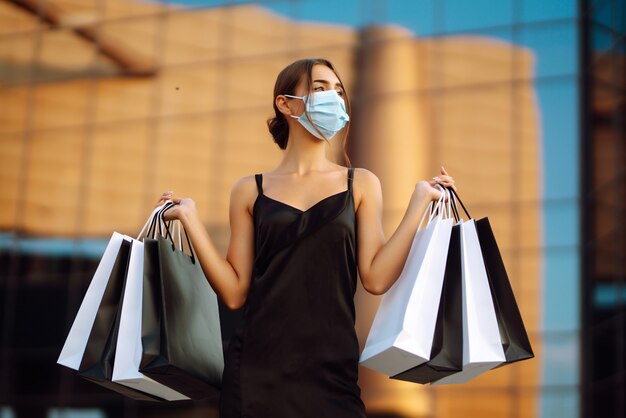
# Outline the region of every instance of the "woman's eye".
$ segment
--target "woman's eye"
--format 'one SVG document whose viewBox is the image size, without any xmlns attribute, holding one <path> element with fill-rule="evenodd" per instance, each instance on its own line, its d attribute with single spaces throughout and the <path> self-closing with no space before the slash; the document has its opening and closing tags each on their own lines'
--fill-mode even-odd
<svg viewBox="0 0 626 418">
<path fill-rule="evenodd" d="M 320 86 L 316 87 L 315 86 L 314 91 L 324 91 L 324 87 Z"/>
<path fill-rule="evenodd" d="M 343 96 L 343 91 L 339 90 L 337 90 L 337 94 L 340 96 Z"/>
</svg>

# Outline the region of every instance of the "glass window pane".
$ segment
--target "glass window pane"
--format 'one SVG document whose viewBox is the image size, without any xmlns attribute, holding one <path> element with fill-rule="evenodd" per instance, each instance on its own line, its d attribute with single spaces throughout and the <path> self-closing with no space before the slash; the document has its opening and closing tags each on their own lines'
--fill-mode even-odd
<svg viewBox="0 0 626 418">
<path fill-rule="evenodd" d="M 487 377 L 487 372 L 473 380 L 471 384 L 459 385 L 449 385 L 445 388 L 442 386 L 438 388 L 438 394 L 434 416 L 453 417 L 497 417 L 508 417 L 514 414 L 511 393 L 508 389 L 496 386 L 495 387 L 475 388 L 476 384 L 481 379 Z"/>
<path fill-rule="evenodd" d="M 344 0 L 339 2 L 335 0 L 308 0 L 304 1 L 297 1 L 292 7 L 286 2 L 273 3 L 269 2 L 262 5 L 269 7 L 294 19 L 303 21 L 333 23 L 358 27 L 368 22 L 368 5 L 359 0 Z"/>
<path fill-rule="evenodd" d="M 36 46 L 40 35 L 36 32 L 21 33 L 5 35 L 0 35 L 0 73 L 0 86 L 9 86 L 27 83 L 32 80 L 32 72 L 34 65 Z"/>
<path fill-rule="evenodd" d="M 105 0 L 96 0 L 98 9 L 102 11 L 102 16 L 103 20 L 107 20 L 124 19 L 134 17 L 156 15 L 164 11 L 167 6 L 167 0 L 133 1 L 123 0 L 119 1 Z M 81 2 L 74 0 L 64 0 L 72 3 L 72 7 L 75 7 L 75 4 Z M 100 3 L 104 2 L 104 8 Z"/>
<path fill-rule="evenodd" d="M 517 34 L 519 43 L 524 46 L 530 48 L 536 57 L 536 77 L 549 77 L 563 75 L 576 74 L 578 70 L 577 26 L 573 23 L 559 24 L 549 25 L 535 25 L 523 26 Z"/>
<path fill-rule="evenodd" d="M 591 37 L 591 47 L 594 53 L 599 53 L 608 51 L 614 48 L 619 40 L 619 35 L 611 30 L 597 24 L 593 24 L 590 29 Z"/>
<path fill-rule="evenodd" d="M 513 34 L 510 27 L 496 30 L 483 30 L 455 35 L 443 35 L 432 39 L 432 69 L 437 72 L 432 76 L 437 87 L 446 88 L 511 82 L 515 71 L 525 72 L 524 76 L 528 78 L 532 77 L 532 64 L 535 58 L 531 52 L 512 43 Z"/>
<path fill-rule="evenodd" d="M 51 128 L 83 125 L 87 123 L 89 115 L 87 111 L 88 107 L 87 104 L 95 99 L 95 92 L 94 84 L 88 79 L 80 79 L 66 83 L 44 83 L 37 85 L 31 110 L 32 114 L 31 116 L 34 129 L 41 130 Z"/>
<path fill-rule="evenodd" d="M 230 13 L 227 8 L 206 9 L 185 11 L 169 14 L 167 22 L 167 35 L 163 40 L 163 49 L 162 64 L 167 66 L 192 63 L 199 61 L 218 60 L 228 54 L 232 43 L 230 39 L 236 30 L 233 26 L 233 19 L 234 13 Z M 282 33 L 281 27 L 289 23 L 284 21 L 276 22 L 275 33 L 277 35 Z"/>
<path fill-rule="evenodd" d="M 580 389 L 578 385 L 569 385 L 571 386 L 559 387 L 541 387 L 540 417 L 544 418 L 557 417 L 578 417 L 580 408 L 579 406 L 580 402 L 579 395 Z"/>
<path fill-rule="evenodd" d="M 380 23 L 395 24 L 408 28 L 414 32 L 417 36 L 430 36 L 437 30 L 435 20 L 435 2 L 438 0 L 418 0 L 409 2 L 401 0 L 387 0 L 387 9 L 384 14 Z"/>
<path fill-rule="evenodd" d="M 443 30 L 446 32 L 456 32 L 481 28 L 509 25 L 513 24 L 513 0 L 503 0 L 495 2 L 488 0 L 473 0 L 471 4 L 464 0 L 445 0 L 443 8 Z"/>
<path fill-rule="evenodd" d="M 18 32 L 33 31 L 40 29 L 50 27 L 47 23 L 42 22 L 36 15 L 28 11 L 9 2 L 4 1 L 0 3 L 0 35 Z"/>
<path fill-rule="evenodd" d="M 552 0 L 548 1 L 542 0 L 521 0 L 521 13 L 520 20 L 523 22 L 535 22 L 560 19 L 574 19 L 577 15 L 577 6 L 578 2 L 575 0 Z"/>
<path fill-rule="evenodd" d="M 24 85 L 4 88 L 0 86 L 0 97 L 2 98 L 3 108 L 0 114 L 0 135 L 5 134 L 19 134 L 23 132 L 27 124 L 29 112 L 29 97 L 31 97 L 31 91 L 27 84 Z"/>
<path fill-rule="evenodd" d="M 21 187 L 24 173 L 23 161 L 26 145 L 22 135 L 4 135 L 0 137 L 0 154 L 2 158 L 0 166 L 0 177 L 2 184 L 2 196 L 0 196 L 0 204 L 3 208 L 0 212 L 0 229 L 4 231 L 13 229 L 15 222 L 19 215 L 18 201 L 23 195 L 24 189 Z"/>
<path fill-rule="evenodd" d="M 545 255 L 543 305 L 543 329 L 545 333 L 554 332 L 559 335 L 565 331 L 577 331 L 580 327 L 580 264 L 578 247 L 563 247 L 561 248 L 546 248 Z M 563 358 L 559 364 L 554 364 L 558 368 L 572 367 L 578 363 L 577 359 Z M 555 223 L 559 213 L 557 212 L 550 216 L 546 215 L 545 223 Z M 575 344 L 577 349 L 577 343 L 573 340 L 562 341 L 557 338 L 558 346 Z M 545 367 L 551 367 L 552 358 L 545 358 Z M 571 374 L 567 379 L 571 381 L 578 381 Z M 564 228 L 572 229 L 575 227 L 568 225 L 563 225 Z M 556 374 L 554 379 L 562 379 Z M 547 246 L 552 246 L 552 243 L 546 243 Z M 554 234 L 554 232 L 547 232 L 547 234 Z"/>
<path fill-rule="evenodd" d="M 576 78 L 565 78 L 561 80 L 538 80 L 536 84 L 537 92 L 537 100 L 541 119 L 542 129 L 544 180 L 544 198 L 549 199 L 561 199 L 576 198 L 579 194 L 579 154 L 578 111 L 579 92 Z"/>
<path fill-rule="evenodd" d="M 596 22 L 608 28 L 613 28 L 616 17 L 614 14 L 614 4 L 621 2 L 619 1 L 607 0 L 609 1 L 605 1 L 599 2 L 595 5 L 591 6 L 591 11 L 590 16 L 593 22 Z"/>
</svg>

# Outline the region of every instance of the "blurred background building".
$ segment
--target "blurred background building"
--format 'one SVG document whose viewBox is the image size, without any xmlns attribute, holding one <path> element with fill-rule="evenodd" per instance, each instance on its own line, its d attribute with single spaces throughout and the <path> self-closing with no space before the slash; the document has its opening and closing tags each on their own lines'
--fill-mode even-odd
<svg viewBox="0 0 626 418">
<path fill-rule="evenodd" d="M 228 217 L 229 189 L 239 177 L 271 169 L 282 158 L 264 124 L 272 112 L 272 89 L 278 71 L 297 58 L 319 56 L 332 60 L 346 85 L 354 108 L 347 150 L 353 165 L 376 172 L 383 185 L 385 233 L 390 237 L 405 212 L 415 181 L 434 176 L 442 163 L 457 180 L 461 195 L 475 218 L 490 216 L 537 358 L 494 370 L 465 385 L 425 386 L 393 380 L 365 368 L 359 369 L 362 392 L 370 417 L 504 417 L 625 417 L 626 340 L 626 215 L 625 0 L 473 0 L 270 0 L 264 1 L 0 0 L 0 374 L 0 418 L 77 417 L 217 417 L 215 405 L 203 402 L 155 405 L 132 401 L 79 378 L 55 362 L 109 236 L 114 230 L 134 236 L 164 189 L 194 198 L 212 237 L 225 255 L 229 237 Z M 357 330 L 362 348 L 380 299 L 359 288 L 357 295 Z M 234 326 L 240 315 L 223 309 L 225 323 Z M 337 143 L 329 152 L 343 164 Z"/>
</svg>

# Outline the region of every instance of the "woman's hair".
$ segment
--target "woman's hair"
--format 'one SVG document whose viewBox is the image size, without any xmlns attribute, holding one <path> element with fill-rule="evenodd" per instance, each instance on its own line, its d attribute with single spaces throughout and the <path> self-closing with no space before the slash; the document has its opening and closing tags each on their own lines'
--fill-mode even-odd
<svg viewBox="0 0 626 418">
<path fill-rule="evenodd" d="M 322 58 L 304 58 L 296 61 L 290 64 L 281 71 L 278 75 L 275 83 L 273 95 L 274 100 L 273 105 L 275 115 L 267 120 L 267 125 L 275 143 L 282 149 L 286 149 L 289 135 L 289 126 L 285 117 L 280 111 L 276 105 L 276 97 L 280 95 L 294 95 L 296 87 L 304 75 L 306 85 L 306 90 L 310 93 L 312 89 L 312 70 L 315 65 L 323 65 L 331 69 L 335 74 L 341 83 L 341 80 L 331 62 Z M 348 135 L 349 124 L 342 131 L 342 147 L 347 164 L 350 165 L 349 159 L 345 151 L 345 142 Z M 347 94 L 344 89 L 343 97 L 346 107 L 346 111 L 350 116 L 350 106 Z M 310 116 L 305 109 L 306 115 L 310 122 Z"/>
</svg>

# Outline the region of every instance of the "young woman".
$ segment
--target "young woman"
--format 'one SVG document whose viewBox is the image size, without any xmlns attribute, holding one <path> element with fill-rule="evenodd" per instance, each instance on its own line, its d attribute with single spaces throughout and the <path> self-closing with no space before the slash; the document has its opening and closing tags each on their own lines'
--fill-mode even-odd
<svg viewBox="0 0 626 418">
<path fill-rule="evenodd" d="M 323 59 L 303 59 L 290 64 L 277 77 L 274 92 L 274 117 L 268 121 L 269 130 L 278 146 L 285 151 L 282 161 L 273 170 L 241 178 L 232 187 L 230 202 L 231 237 L 226 259 L 221 256 L 202 224 L 193 199 L 174 197 L 170 191 L 163 194 L 158 206 L 168 199 L 176 204 L 165 215 L 165 219 L 180 219 L 189 235 L 207 279 L 223 302 L 232 309 L 244 308 L 243 324 L 232 339 L 226 356 L 220 410 L 221 418 L 321 418 L 363 418 L 366 414 L 357 382 L 359 348 L 355 330 L 354 294 L 357 286 L 357 269 L 363 286 L 370 293 L 380 295 L 388 290 L 400 274 L 422 215 L 430 202 L 441 197 L 435 183 L 454 188 L 454 181 L 442 166 L 440 175 L 432 180 L 417 182 L 404 217 L 394 234 L 387 241 L 382 228 L 382 195 L 380 182 L 373 173 L 363 168 L 344 167 L 326 159 L 327 143 L 346 133 L 349 119 L 349 102 L 342 83 L 330 62 Z"/>
</svg>

